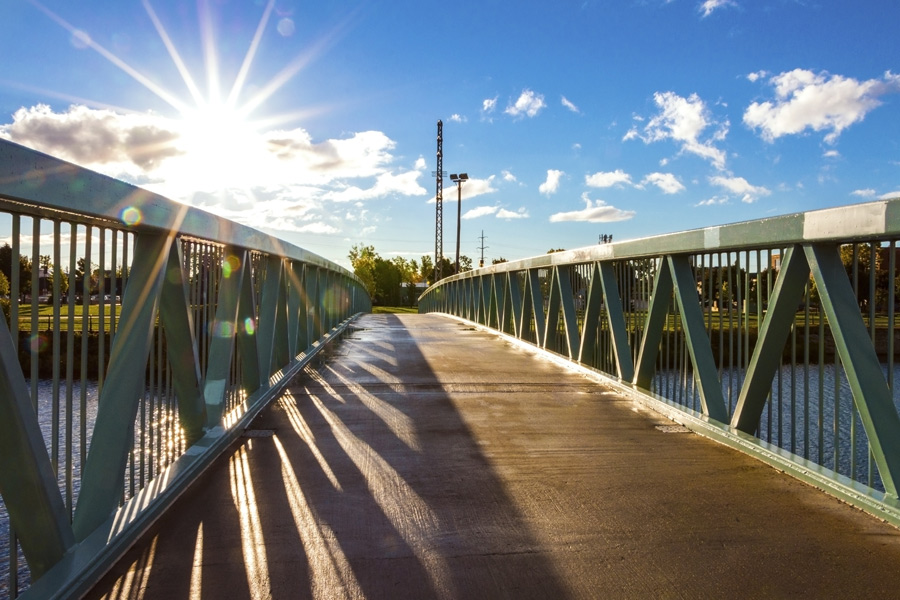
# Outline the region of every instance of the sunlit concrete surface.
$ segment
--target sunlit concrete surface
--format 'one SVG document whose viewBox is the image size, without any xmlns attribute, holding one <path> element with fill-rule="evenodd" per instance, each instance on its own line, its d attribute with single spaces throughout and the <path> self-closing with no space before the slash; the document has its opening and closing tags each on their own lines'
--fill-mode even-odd
<svg viewBox="0 0 900 600">
<path fill-rule="evenodd" d="M 699 436 L 658 427 L 669 422 L 608 389 L 490 334 L 437 315 L 365 316 L 327 358 L 293 382 L 288 392 L 259 417 L 250 430 L 91 593 L 90 598 L 359 598 L 382 599 L 457 598 L 822 598 L 895 597 L 900 589 L 900 531 L 744 455 Z"/>
</svg>

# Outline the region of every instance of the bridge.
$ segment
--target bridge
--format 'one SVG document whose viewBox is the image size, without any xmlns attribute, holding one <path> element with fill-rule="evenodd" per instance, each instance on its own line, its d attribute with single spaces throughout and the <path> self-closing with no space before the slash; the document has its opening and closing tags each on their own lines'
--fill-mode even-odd
<svg viewBox="0 0 900 600">
<path fill-rule="evenodd" d="M 896 239 L 900 238 L 900 201 L 883 201 L 585 248 L 496 265 L 444 279 L 422 294 L 418 316 L 369 315 L 370 299 L 353 273 L 290 244 L 8 142 L 0 144 L 0 206 L 11 231 L 9 255 L 26 257 L 10 274 L 9 304 L 0 323 L 0 545 L 8 569 L 1 590 L 12 597 L 419 597 L 847 596 L 896 590 L 900 516 L 897 495 L 900 431 L 895 384 Z M 35 269 L 50 248 L 49 269 Z"/>
</svg>

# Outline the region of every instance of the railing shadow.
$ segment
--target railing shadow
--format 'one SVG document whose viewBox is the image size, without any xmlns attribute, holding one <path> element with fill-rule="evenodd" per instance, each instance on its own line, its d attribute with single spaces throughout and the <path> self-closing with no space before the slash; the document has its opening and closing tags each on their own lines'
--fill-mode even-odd
<svg viewBox="0 0 900 600">
<path fill-rule="evenodd" d="M 418 346 L 429 341 L 429 332 L 411 333 L 396 315 L 368 316 L 355 332 L 329 352 L 330 357 L 293 382 L 288 391 L 255 421 L 252 437 L 244 437 L 152 531 L 145 544 L 131 551 L 88 597 L 123 598 L 127 597 L 376 598 L 566 598 L 569 591 L 540 545 L 446 388 L 456 369 L 466 368 L 456 357 L 436 367 Z"/>
</svg>

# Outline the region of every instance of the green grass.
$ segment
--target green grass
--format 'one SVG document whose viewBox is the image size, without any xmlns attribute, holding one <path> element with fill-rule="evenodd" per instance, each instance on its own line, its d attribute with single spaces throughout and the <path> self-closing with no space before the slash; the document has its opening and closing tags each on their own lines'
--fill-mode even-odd
<svg viewBox="0 0 900 600">
<path fill-rule="evenodd" d="M 39 304 L 38 309 L 38 330 L 48 330 L 52 328 L 53 320 L 53 305 Z M 18 321 L 20 330 L 31 331 L 32 316 L 30 303 L 21 303 L 19 307 L 19 316 Z M 91 331 L 96 331 L 99 327 L 99 319 L 100 305 L 90 305 L 88 309 L 89 321 L 88 325 Z M 114 305 L 106 304 L 104 329 L 109 330 L 113 310 L 115 310 L 117 323 L 121 309 L 121 305 Z M 81 331 L 83 324 L 83 306 L 77 304 L 74 308 L 74 331 Z M 69 306 L 63 303 L 60 307 L 60 330 L 68 330 Z"/>
<path fill-rule="evenodd" d="M 374 306 L 372 310 L 372 314 L 418 314 L 418 307 L 396 307 L 378 306 Z"/>
</svg>

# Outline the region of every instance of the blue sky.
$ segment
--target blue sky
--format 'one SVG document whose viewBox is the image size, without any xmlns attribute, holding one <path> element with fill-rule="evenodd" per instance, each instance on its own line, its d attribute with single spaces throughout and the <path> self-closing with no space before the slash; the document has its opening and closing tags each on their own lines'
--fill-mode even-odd
<svg viewBox="0 0 900 600">
<path fill-rule="evenodd" d="M 477 260 L 483 230 L 486 262 L 498 257 L 512 259 L 596 244 L 601 234 L 627 239 L 900 195 L 900 5 L 894 0 L 831 2 L 808 0 L 585 0 L 438 3 L 425 1 L 200 0 L 191 3 L 156 0 L 6 0 L 0 27 L 0 135 L 270 233 L 343 264 L 353 243 L 373 244 L 381 256 L 415 258 L 434 252 L 436 122 L 444 122 L 444 170 L 470 174 L 463 187 L 461 252 Z M 457 187 L 444 179 L 444 254 L 453 259 L 456 238 Z"/>
</svg>

